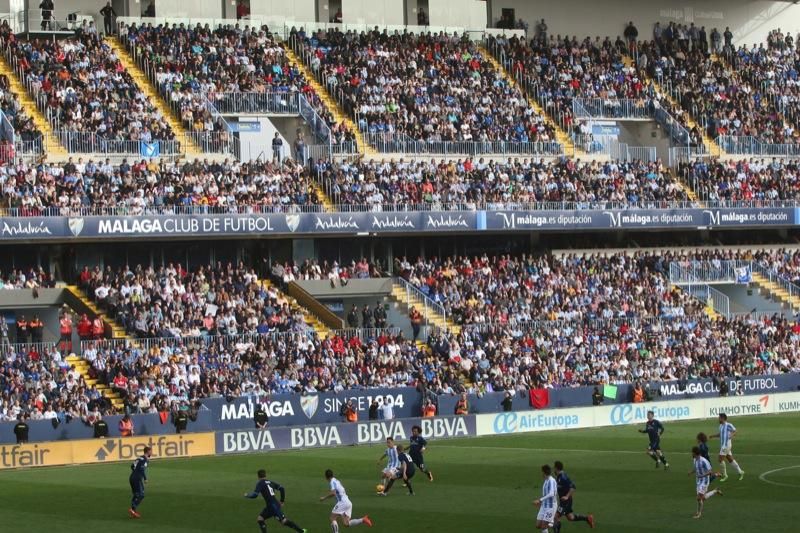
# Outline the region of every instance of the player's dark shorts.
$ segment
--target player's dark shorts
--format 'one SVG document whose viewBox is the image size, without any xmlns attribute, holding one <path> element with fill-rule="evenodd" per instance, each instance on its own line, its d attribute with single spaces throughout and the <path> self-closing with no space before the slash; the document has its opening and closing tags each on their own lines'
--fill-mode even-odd
<svg viewBox="0 0 800 533">
<path fill-rule="evenodd" d="M 660 440 L 656 440 L 658 441 L 651 441 L 649 444 L 648 449 L 652 451 L 655 451 L 660 450 Z"/>
<path fill-rule="evenodd" d="M 564 516 L 569 515 L 573 513 L 573 502 L 572 497 L 566 501 L 559 500 L 559 507 L 558 511 L 559 515 Z"/>
<path fill-rule="evenodd" d="M 279 521 L 283 521 L 285 519 L 285 515 L 279 507 L 272 505 L 268 505 L 261 511 L 260 516 L 266 520 L 270 518 L 275 518 Z"/>
<path fill-rule="evenodd" d="M 143 479 L 131 477 L 129 480 L 133 495 L 144 496 L 145 488 Z"/>
<path fill-rule="evenodd" d="M 422 454 L 423 453 L 416 453 L 414 454 L 410 454 L 413 463 L 419 467 L 420 467 L 425 464 L 424 463 L 424 458 Z"/>
<path fill-rule="evenodd" d="M 409 479 L 413 478 L 416 472 L 416 469 L 412 470 L 407 470 L 406 475 L 408 479 Z M 401 470 L 398 470 L 396 477 L 396 479 L 403 479 L 403 475 Z"/>
</svg>

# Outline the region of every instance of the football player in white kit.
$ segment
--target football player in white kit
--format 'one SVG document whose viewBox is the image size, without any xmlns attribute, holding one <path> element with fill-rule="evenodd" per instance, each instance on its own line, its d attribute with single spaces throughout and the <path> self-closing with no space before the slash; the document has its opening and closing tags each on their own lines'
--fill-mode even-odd
<svg viewBox="0 0 800 533">
<path fill-rule="evenodd" d="M 701 455 L 701 449 L 696 446 L 692 448 L 693 464 L 693 469 L 689 471 L 688 475 L 696 475 L 696 489 L 697 511 L 693 518 L 697 519 L 701 518 L 705 500 L 709 499 L 716 494 L 723 495 L 721 489 L 712 490 L 708 490 L 712 474 L 713 474 L 710 462 Z"/>
<path fill-rule="evenodd" d="M 548 533 L 550 527 L 554 526 L 556 512 L 558 507 L 557 502 L 558 497 L 556 480 L 552 475 L 552 470 L 550 465 L 543 465 L 541 469 L 544 480 L 542 488 L 542 497 L 532 502 L 540 508 L 537 517 L 537 528 L 543 533 Z"/>
<path fill-rule="evenodd" d="M 393 438 L 390 437 L 386 439 L 387 448 L 384 453 L 378 460 L 378 465 L 385 457 L 387 460 L 387 466 L 382 470 L 381 477 L 381 483 L 385 488 L 389 481 L 396 478 L 399 471 L 400 463 L 397 448 Z"/>
<path fill-rule="evenodd" d="M 735 469 L 739 476 L 740 482 L 743 478 L 745 473 L 737 463 L 732 454 L 732 440 L 736 433 L 736 427 L 727 421 L 728 416 L 724 413 L 719 413 L 719 433 L 709 436 L 709 439 L 718 437 L 720 440 L 720 446 L 719 459 L 722 477 L 720 478 L 720 482 L 727 482 L 727 466 L 726 461 Z"/>
<path fill-rule="evenodd" d="M 348 497 L 345 489 L 339 480 L 335 478 L 332 469 L 325 470 L 325 477 L 329 484 L 329 493 L 321 497 L 320 502 L 332 497 L 336 497 L 336 503 L 330 515 L 330 525 L 332 533 L 339 533 L 339 519 L 345 527 L 357 526 L 363 524 L 371 528 L 373 524 L 368 515 L 357 519 L 352 519 L 352 503 Z"/>
</svg>

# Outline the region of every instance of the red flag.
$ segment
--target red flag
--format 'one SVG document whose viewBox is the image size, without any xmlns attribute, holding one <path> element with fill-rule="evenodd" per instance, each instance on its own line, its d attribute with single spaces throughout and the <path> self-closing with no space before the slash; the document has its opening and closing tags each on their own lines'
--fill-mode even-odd
<svg viewBox="0 0 800 533">
<path fill-rule="evenodd" d="M 547 407 L 549 404 L 549 389 L 531 389 L 529 392 L 530 401 L 530 405 L 536 409 L 541 409 Z"/>
</svg>

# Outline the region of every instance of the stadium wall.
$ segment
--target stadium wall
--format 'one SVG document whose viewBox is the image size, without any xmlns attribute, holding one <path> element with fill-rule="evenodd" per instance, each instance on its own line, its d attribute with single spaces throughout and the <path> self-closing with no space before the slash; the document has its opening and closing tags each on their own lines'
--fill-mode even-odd
<svg viewBox="0 0 800 533">
<path fill-rule="evenodd" d="M 513 8 L 517 19 L 521 18 L 529 24 L 528 36 L 534 36 L 536 21 L 544 18 L 548 27 L 548 34 L 575 35 L 580 39 L 587 36 L 614 37 L 621 35 L 628 21 L 633 21 L 639 31 L 640 39 L 652 39 L 652 28 L 656 21 L 663 25 L 672 22 L 705 26 L 709 34 L 712 28 L 717 27 L 721 33 L 728 25 L 734 35 L 734 44 L 750 44 L 764 42 L 769 31 L 778 28 L 796 34 L 800 29 L 800 6 L 783 1 L 719 0 L 671 0 L 656 2 L 631 2 L 627 0 L 606 0 L 598 2 L 587 2 L 583 0 L 562 0 L 558 2 L 550 2 L 543 0 L 491 0 L 491 24 L 493 28 L 501 17 L 503 8 Z"/>
<path fill-rule="evenodd" d="M 394 417 L 400 419 L 417 417 L 421 412 L 422 399 L 419 390 L 411 387 L 403 388 L 356 390 L 345 393 L 323 393 L 315 395 L 282 394 L 272 395 L 261 403 L 270 417 L 270 429 L 301 427 L 338 423 L 342 421 L 339 410 L 343 402 L 352 399 L 360 421 L 367 420 L 369 406 L 373 398 L 382 403 L 386 397 L 394 405 Z M 189 422 L 188 431 L 193 432 L 228 430 L 246 430 L 254 428 L 253 416 L 257 400 L 248 396 L 234 399 L 212 398 L 202 400 L 202 407 L 197 413 L 196 420 Z M 800 390 L 800 373 L 778 375 L 752 376 L 728 379 L 730 394 L 759 395 Z M 652 396 L 660 401 L 719 397 L 719 383 L 709 379 L 687 381 L 657 382 L 646 384 Z M 58 441 L 91 438 L 94 430 L 77 418 L 54 426 L 51 421 L 28 421 L 30 442 Z M 548 390 L 549 404 L 539 413 L 551 413 L 560 408 L 591 406 L 593 386 Z M 137 435 L 166 435 L 175 433 L 174 425 L 169 417 L 162 418 L 157 414 L 132 415 Z M 479 415 L 500 412 L 504 393 L 496 392 L 479 395 L 469 395 L 469 413 Z M 604 398 L 605 404 L 621 404 L 630 401 L 632 386 L 628 384 L 619 384 L 613 398 Z M 453 415 L 457 396 L 443 395 L 438 397 L 438 414 L 444 416 Z M 514 393 L 513 410 L 517 412 L 531 410 L 531 404 L 527 393 Z M 0 443 L 15 443 L 13 430 L 15 422 L 0 423 Z M 105 417 L 111 438 L 119 436 L 118 425 L 121 415 Z"/>
<path fill-rule="evenodd" d="M 560 409 L 549 411 L 508 412 L 486 415 L 449 416 L 424 419 L 416 418 L 386 421 L 329 424 L 300 427 L 271 428 L 267 430 L 239 430 L 156 436 L 51 442 L 19 445 L 0 445 L 0 469 L 25 468 L 79 464 L 92 464 L 131 460 L 142 453 L 144 446 L 152 446 L 155 458 L 185 458 L 203 456 L 374 444 L 382 442 L 389 436 L 403 442 L 407 440 L 413 425 L 420 425 L 426 438 L 438 440 L 442 439 L 635 424 L 643 423 L 648 410 L 653 410 L 660 420 L 669 421 L 713 418 L 723 411 L 733 417 L 800 412 L 800 392 L 740 397 L 679 400 L 664 402 Z"/>
</svg>

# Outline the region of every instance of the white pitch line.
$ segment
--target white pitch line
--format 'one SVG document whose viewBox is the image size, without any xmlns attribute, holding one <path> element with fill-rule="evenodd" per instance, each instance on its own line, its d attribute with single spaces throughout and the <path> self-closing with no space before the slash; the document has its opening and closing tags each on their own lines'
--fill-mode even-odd
<svg viewBox="0 0 800 533">
<path fill-rule="evenodd" d="M 534 448 L 512 447 L 474 446 L 441 445 L 436 443 L 434 448 L 445 448 L 456 449 L 460 448 L 469 449 L 499 450 L 520 451 L 549 452 L 582 453 L 586 452 L 591 453 L 635 454 L 641 454 L 646 453 L 644 449 L 640 451 L 628 450 L 607 450 L 573 449 L 551 448 Z M 737 453 L 736 456 L 761 457 L 794 458 L 800 458 L 800 455 L 782 454 L 761 454 Z M 671 451 L 668 453 L 681 453 L 679 452 Z M 712 457 L 715 455 L 710 453 Z"/>
<path fill-rule="evenodd" d="M 800 468 L 800 465 L 796 465 L 792 466 L 784 467 L 772 470 L 762 473 L 759 477 L 760 480 L 766 483 L 779 486 L 795 488 L 800 488 L 800 485 L 777 482 L 766 479 L 767 476 L 774 473 L 792 469 Z"/>
</svg>

